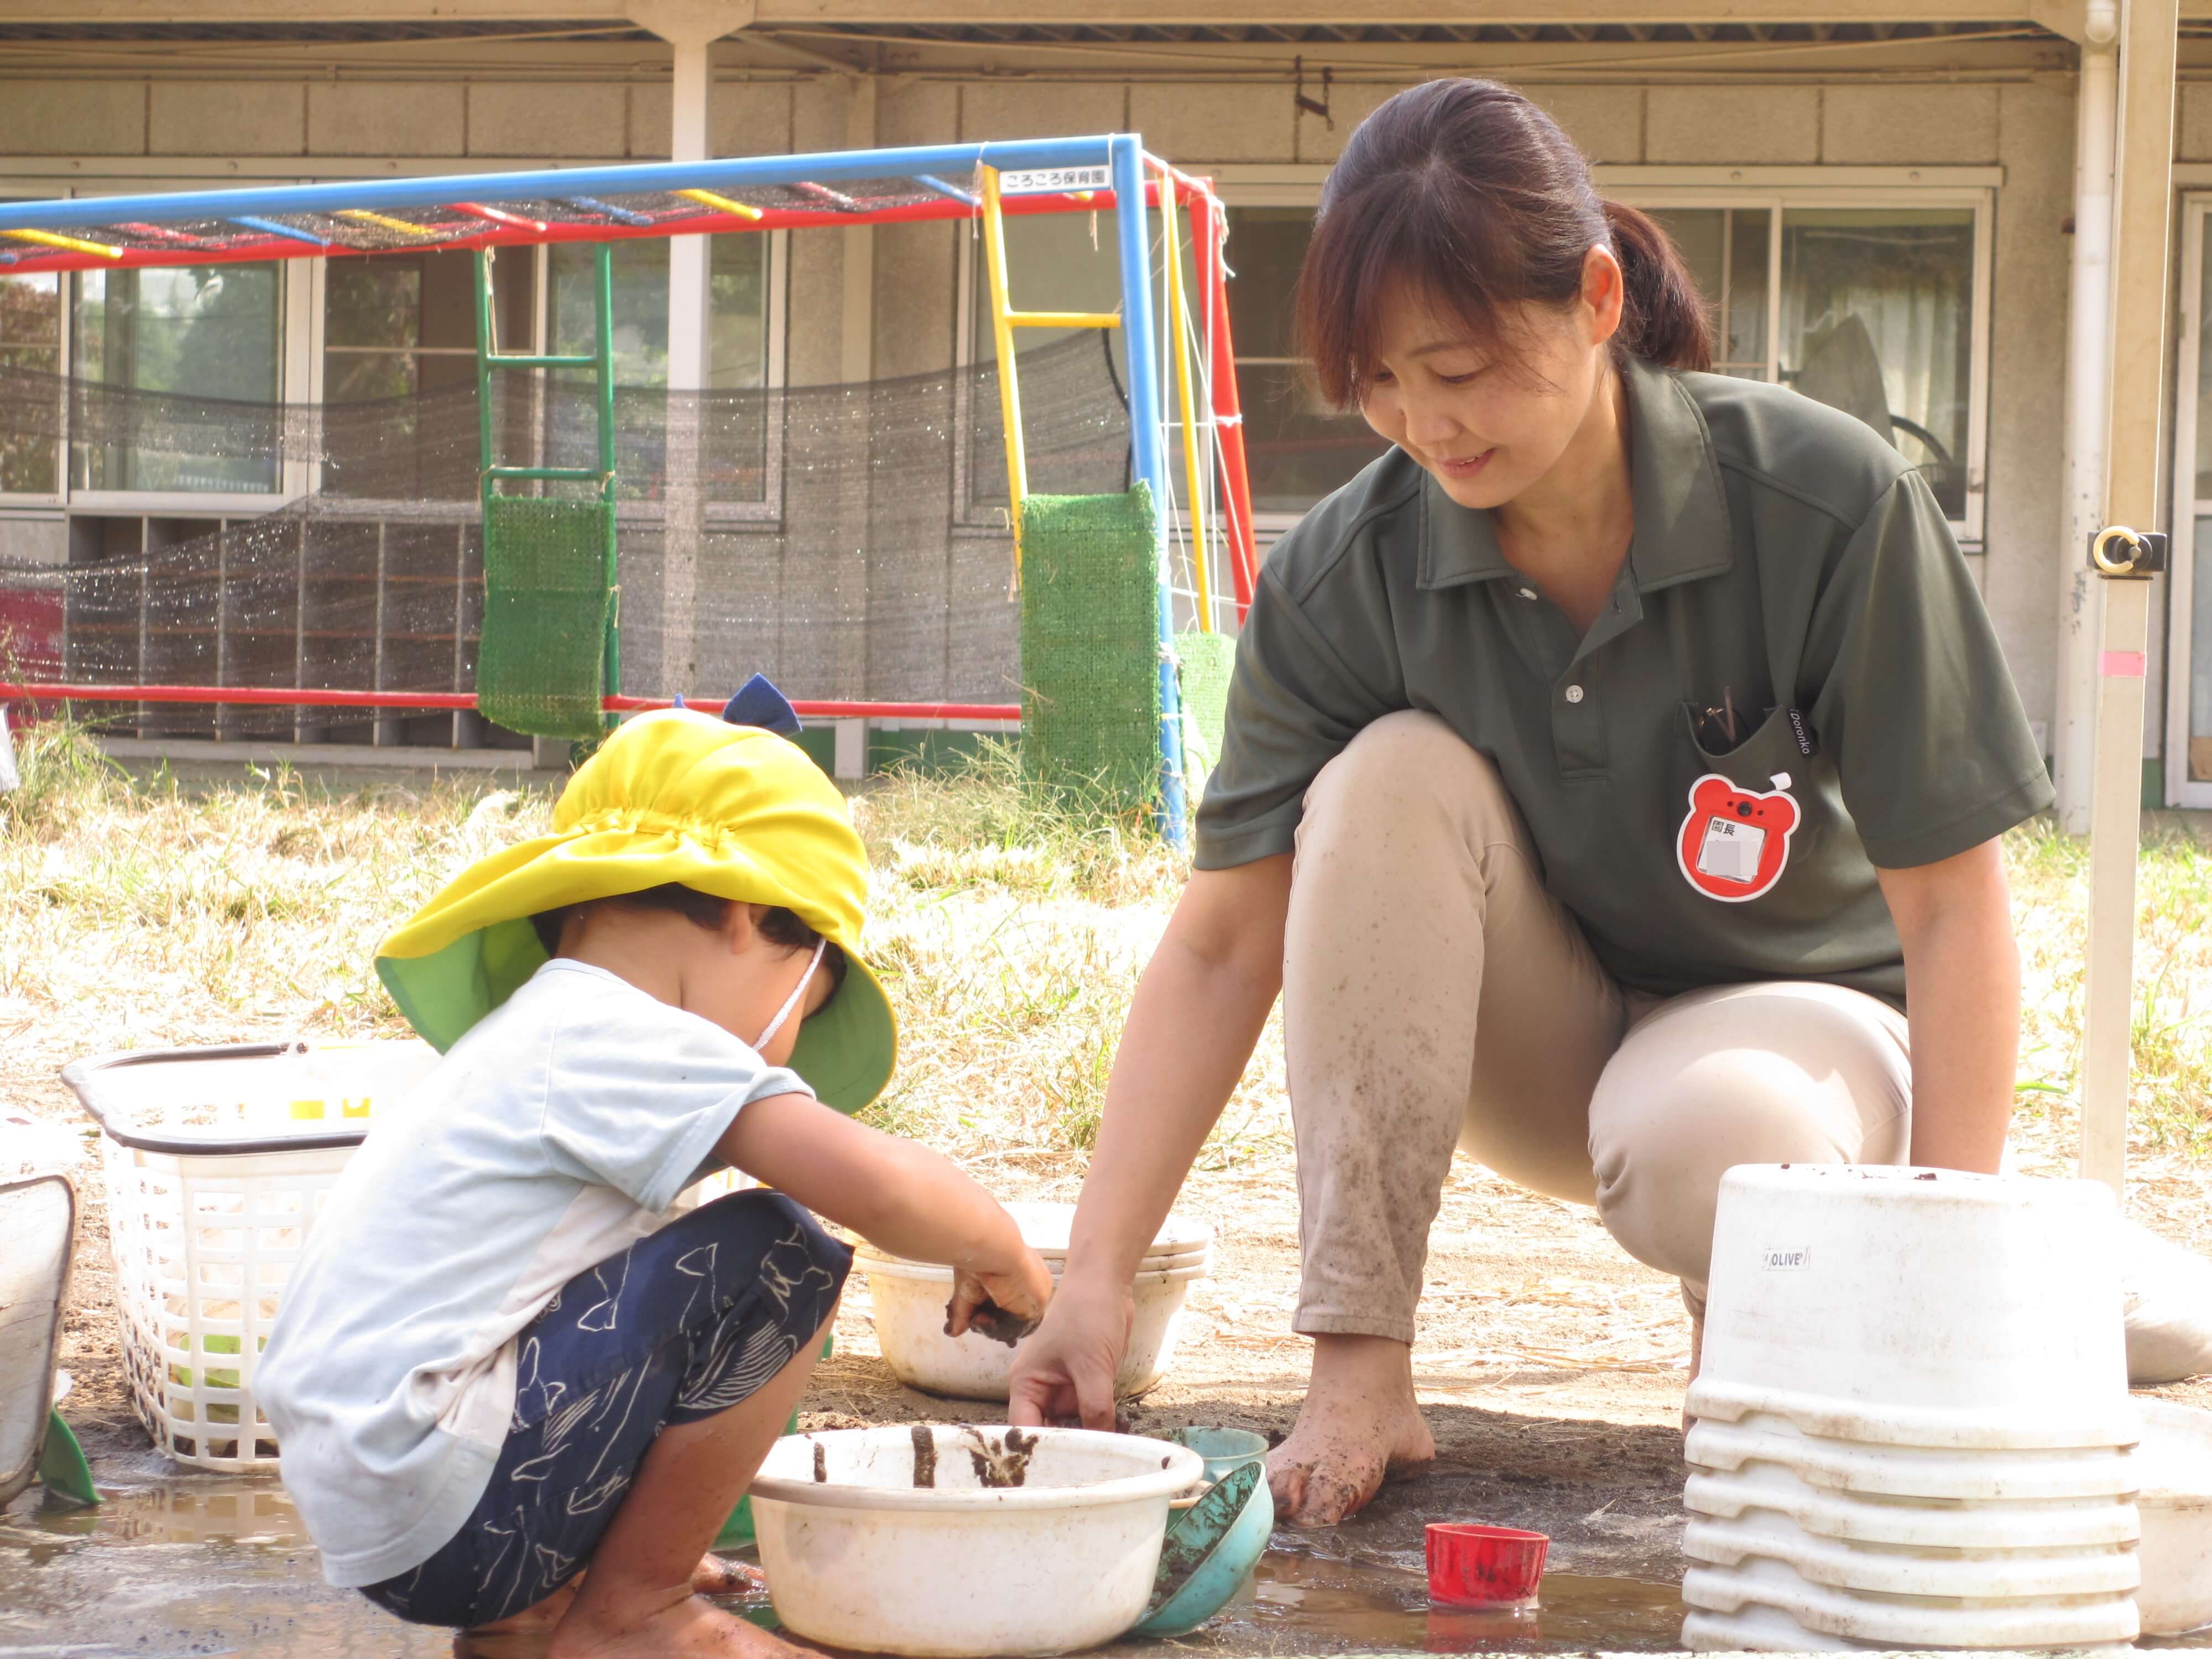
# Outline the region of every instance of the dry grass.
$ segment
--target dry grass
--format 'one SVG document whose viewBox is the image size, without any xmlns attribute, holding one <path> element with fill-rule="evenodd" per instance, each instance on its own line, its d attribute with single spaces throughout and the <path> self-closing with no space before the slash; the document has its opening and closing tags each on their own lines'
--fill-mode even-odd
<svg viewBox="0 0 2212 1659">
<path fill-rule="evenodd" d="M 544 826 L 551 804 L 544 793 L 449 783 L 334 794 L 279 771 L 237 787 L 185 791 L 169 780 L 134 782 L 103 762 L 79 731 L 52 725 L 22 739 L 23 789 L 0 803 L 0 1024 L 11 1091 L 59 1105 L 47 1082 L 60 1062 L 92 1051 L 278 1034 L 396 1035 L 403 1029 L 369 965 L 377 939 L 465 862 Z M 1092 1142 L 1115 1039 L 1132 988 L 1183 879 L 1181 863 L 1138 824 L 1036 794 L 1003 750 L 988 751 L 959 779 L 893 776 L 855 802 L 878 876 L 869 937 L 902 1019 L 904 1065 L 875 1119 L 981 1163 L 1072 1170 Z M 2145 842 L 2137 985 L 2137 1148 L 2161 1167 L 2212 1152 L 2212 854 L 2185 833 L 2166 830 Z M 2086 869 L 2082 844 L 2033 825 L 2008 842 L 2028 983 L 2022 1062 L 2023 1139 L 2039 1164 L 2070 1150 L 2078 1053 Z M 1208 1156 L 1218 1170 L 1288 1159 L 1279 1026 L 1272 1027 Z"/>
</svg>

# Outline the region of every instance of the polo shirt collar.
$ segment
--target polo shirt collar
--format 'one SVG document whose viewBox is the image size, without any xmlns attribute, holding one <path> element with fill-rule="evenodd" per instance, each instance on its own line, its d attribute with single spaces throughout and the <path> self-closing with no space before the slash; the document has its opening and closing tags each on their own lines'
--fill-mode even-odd
<svg viewBox="0 0 2212 1659">
<path fill-rule="evenodd" d="M 1723 572 L 1732 566 L 1729 514 L 1712 444 L 1701 413 L 1674 374 L 1632 357 L 1624 374 L 1629 410 L 1635 528 L 1627 565 L 1642 592 Z M 1490 513 L 1461 507 L 1425 475 L 1421 488 L 1422 531 L 1419 586 L 1425 590 L 1518 574 L 1499 549 Z"/>
</svg>

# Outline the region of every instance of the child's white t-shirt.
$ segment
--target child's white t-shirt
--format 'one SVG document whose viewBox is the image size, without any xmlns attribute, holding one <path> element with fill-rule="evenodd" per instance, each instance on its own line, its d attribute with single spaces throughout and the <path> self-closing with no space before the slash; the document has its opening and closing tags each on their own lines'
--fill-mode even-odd
<svg viewBox="0 0 2212 1659">
<path fill-rule="evenodd" d="M 422 1563 L 458 1531 L 482 1497 L 506 1435 L 515 1389 L 514 1339 L 568 1279 L 657 1229 L 682 1188 L 718 1165 L 712 1149 L 746 1103 L 811 1090 L 708 1019 L 664 1003 L 604 969 L 556 958 L 459 1042 L 411 1099 L 380 1118 L 332 1191 L 290 1282 L 252 1383 L 280 1443 L 282 1477 L 320 1551 L 325 1579 L 342 1588 L 376 1583 Z"/>
</svg>

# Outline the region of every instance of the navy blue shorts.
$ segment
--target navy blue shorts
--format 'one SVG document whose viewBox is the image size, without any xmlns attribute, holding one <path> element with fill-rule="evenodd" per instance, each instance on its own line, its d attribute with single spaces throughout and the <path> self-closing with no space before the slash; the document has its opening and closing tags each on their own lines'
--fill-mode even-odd
<svg viewBox="0 0 2212 1659">
<path fill-rule="evenodd" d="M 832 1316 L 852 1255 L 799 1204 L 780 1194 L 755 1189 L 706 1204 L 570 1280 L 518 1339 L 517 1392 L 507 1437 L 482 1499 L 464 1526 L 423 1565 L 362 1590 L 377 1605 L 410 1622 L 464 1628 L 504 1620 L 545 1598 L 586 1565 L 659 1431 L 717 1414 L 749 1397 L 787 1365 Z"/>
</svg>

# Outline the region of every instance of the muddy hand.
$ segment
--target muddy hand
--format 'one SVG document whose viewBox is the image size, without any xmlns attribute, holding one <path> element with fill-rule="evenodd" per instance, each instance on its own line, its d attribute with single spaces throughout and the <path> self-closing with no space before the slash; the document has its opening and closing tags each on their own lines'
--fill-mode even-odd
<svg viewBox="0 0 2212 1659">
<path fill-rule="evenodd" d="M 994 1340 L 1013 1346 L 1036 1328 L 1052 1296 L 1053 1285 L 1049 1271 L 1033 1250 L 1024 1249 L 1009 1271 L 957 1270 L 953 1294 L 947 1306 L 946 1334 L 957 1337 L 971 1328 Z"/>
</svg>

